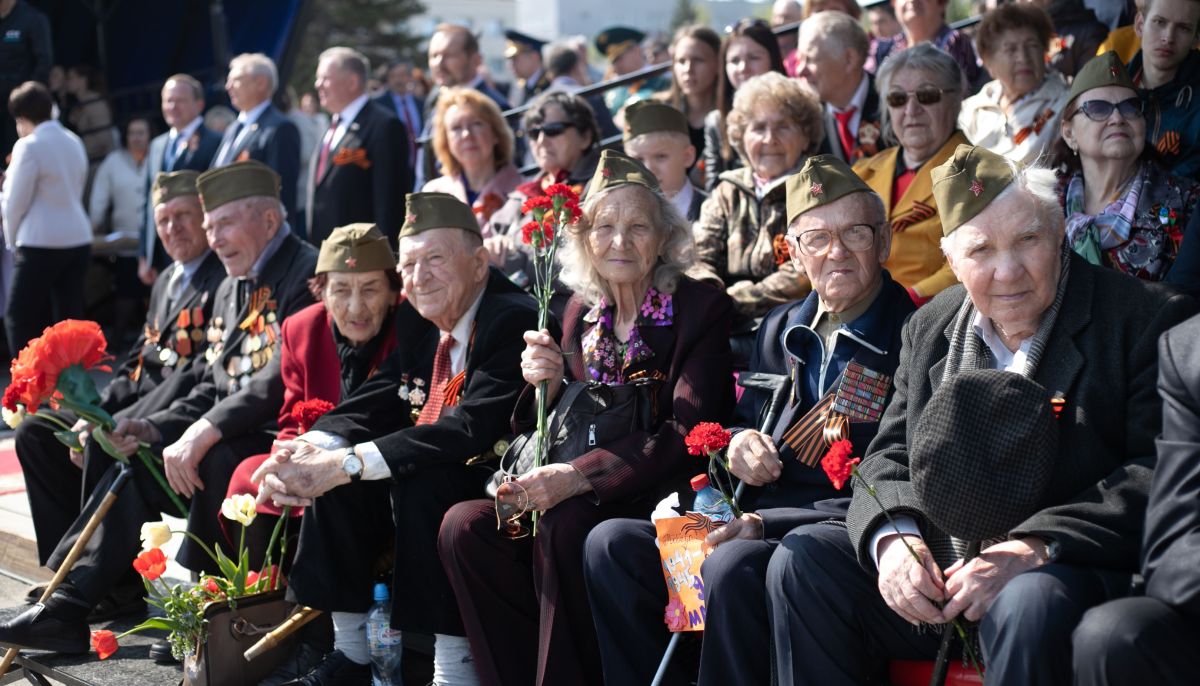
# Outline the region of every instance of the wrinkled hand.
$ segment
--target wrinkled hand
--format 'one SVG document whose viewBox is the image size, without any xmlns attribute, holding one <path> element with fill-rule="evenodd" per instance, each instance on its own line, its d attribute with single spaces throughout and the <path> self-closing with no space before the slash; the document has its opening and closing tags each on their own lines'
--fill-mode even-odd
<svg viewBox="0 0 1200 686">
<path fill-rule="evenodd" d="M 989 610 L 997 595 L 1012 578 L 1019 574 L 1044 564 L 1043 552 L 1046 543 L 1037 537 L 1019 539 L 1006 541 L 990 546 L 979 555 L 966 563 L 960 560 L 947 569 L 946 591 L 950 599 L 942 611 L 948 622 L 961 613 L 968 621 L 977 621 Z"/>
<path fill-rule="evenodd" d="M 909 622 L 915 624 L 922 623 L 941 624 L 948 621 L 941 610 L 934 604 L 943 602 L 947 596 L 941 572 L 921 537 L 908 535 L 893 535 L 884 539 L 880 546 L 878 588 L 887 605 L 894 611 Z M 904 545 L 905 539 L 921 559 L 919 564 Z"/>
<path fill-rule="evenodd" d="M 158 271 L 152 267 L 144 257 L 138 257 L 138 263 L 137 274 L 142 283 L 148 286 L 152 286 L 158 275 Z"/>
<path fill-rule="evenodd" d="M 169 484 L 176 493 L 190 498 L 196 490 L 204 490 L 204 484 L 198 473 L 199 465 L 209 451 L 222 437 L 221 432 L 206 419 L 200 419 L 192 424 L 176 442 L 163 449 L 164 470 Z"/>
<path fill-rule="evenodd" d="M 747 430 L 736 433 L 730 442 L 727 453 L 730 472 L 749 486 L 762 486 L 775 481 L 780 477 L 783 466 L 779 458 L 777 450 L 770 436 L 755 430 Z"/>
<path fill-rule="evenodd" d="M 548 511 L 563 501 L 591 490 L 591 486 L 582 474 L 568 464 L 552 464 L 537 468 L 519 477 L 515 483 L 523 487 L 528 495 L 528 510 Z M 506 496 L 517 490 L 508 482 L 499 487 L 498 492 Z"/>
<path fill-rule="evenodd" d="M 763 520 L 759 515 L 752 513 L 747 513 L 733 520 L 708 534 L 705 541 L 709 546 L 716 547 L 722 543 L 734 539 L 763 540 Z"/>
<path fill-rule="evenodd" d="M 133 455 L 138 449 L 140 443 L 152 444 L 161 441 L 161 435 L 154 425 L 143 419 L 122 418 L 118 420 L 116 426 L 108 435 L 111 443 L 120 453 L 127 457 Z"/>
<path fill-rule="evenodd" d="M 272 454 L 255 472 L 250 479 L 259 486 L 258 502 L 264 503 L 271 499 L 278 507 L 288 506 L 303 507 L 311 505 L 313 499 L 340 485 L 351 482 L 342 465 L 344 450 L 327 450 L 303 441 L 283 441 L 275 444 Z"/>
<path fill-rule="evenodd" d="M 87 441 L 90 433 L 91 427 L 87 420 L 79 418 L 71 428 L 70 431 L 78 434 L 78 439 L 81 449 L 77 450 L 72 449 L 67 452 L 70 460 L 73 465 L 82 470 L 84 465 L 84 454 L 82 449 L 86 448 Z"/>
<path fill-rule="evenodd" d="M 484 239 L 484 246 L 488 252 L 490 261 L 494 266 L 503 267 L 507 259 L 510 246 L 510 236 L 502 234 L 488 237 Z"/>
<path fill-rule="evenodd" d="M 535 386 L 542 380 L 547 381 L 547 396 L 549 400 L 556 397 L 563 381 L 565 365 L 562 350 L 544 328 L 541 332 L 525 331 L 524 338 L 527 348 L 522 352 L 521 365 L 523 378 L 530 384 Z"/>
</svg>

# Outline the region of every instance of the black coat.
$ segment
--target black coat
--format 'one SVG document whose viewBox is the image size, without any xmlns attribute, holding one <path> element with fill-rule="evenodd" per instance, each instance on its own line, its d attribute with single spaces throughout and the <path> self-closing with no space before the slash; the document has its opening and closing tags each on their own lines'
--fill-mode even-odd
<svg viewBox="0 0 1200 686">
<path fill-rule="evenodd" d="M 194 385 L 186 396 L 178 399 L 169 406 L 146 417 L 158 428 L 166 445 L 173 442 L 195 421 L 205 417 L 220 430 L 224 439 L 231 439 L 261 428 L 274 426 L 283 398 L 283 387 L 279 364 L 280 326 L 285 318 L 315 302 L 306 283 L 315 270 L 317 251 L 290 232 L 253 283 L 250 292 L 269 287 L 269 298 L 273 305 L 264 308 L 264 321 L 269 330 L 262 333 L 263 350 L 271 350 L 270 359 L 247 375 L 238 363 L 245 357 L 243 347 L 250 334 L 238 326 L 246 319 L 250 309 L 249 299 L 238 309 L 238 279 L 226 276 L 218 288 L 214 300 L 209 332 L 213 332 L 218 341 L 210 344 L 205 364 L 196 361 L 185 371 Z"/>
<path fill-rule="evenodd" d="M 318 247 L 334 228 L 357 222 L 375 223 L 396 247 L 398 233 L 404 221 L 405 194 L 412 186 L 412 172 L 409 164 L 407 135 L 404 125 L 393 112 L 368 101 L 356 116 L 334 148 L 330 150 L 323 175 L 317 178 L 321 146 L 317 147 L 310 163 L 311 175 L 309 182 L 308 240 Z"/>
<path fill-rule="evenodd" d="M 213 160 L 212 167 L 223 166 L 239 160 L 252 159 L 262 162 L 278 173 L 281 178 L 280 196 L 289 216 L 294 217 L 296 212 L 296 191 L 298 183 L 300 166 L 300 138 L 297 126 L 273 105 L 269 105 L 251 126 L 251 130 L 238 145 L 222 156 L 219 151 L 225 148 L 227 142 L 235 139 L 241 129 L 235 121 L 225 132 L 217 155 Z"/>
<path fill-rule="evenodd" d="M 1010 537 L 1033 536 L 1060 543 L 1059 562 L 1118 571 L 1135 571 L 1155 454 L 1154 439 L 1161 425 L 1162 406 L 1155 392 L 1158 335 L 1198 310 L 1194 300 L 1163 285 L 1151 284 L 1091 264 L 1072 254 L 1067 290 L 1033 378 L 1052 396 L 1061 393 L 1066 402 L 1059 419 L 1058 459 L 1046 497 L 1048 505 L 1009 532 Z M 967 292 L 959 284 L 944 291 L 916 312 L 905 327 L 894 395 L 860 469 L 889 511 L 914 517 L 928 542 L 947 538 L 922 516 L 909 479 L 909 446 L 921 412 L 941 382 L 949 348 L 950 328 Z M 854 494 L 846 523 L 863 565 L 874 568 L 868 547 L 873 534 L 887 522 L 874 501 L 862 489 Z"/>
<path fill-rule="evenodd" d="M 169 169 L 164 168 L 165 151 L 170 132 L 161 134 L 150 142 L 148 150 L 149 163 L 145 191 L 147 201 L 144 214 L 143 230 L 139 235 L 139 256 L 144 257 L 154 266 L 159 267 L 169 265 L 170 259 L 159 243 L 155 228 L 151 192 L 157 173 L 184 170 L 204 171 L 209 168 L 220 146 L 222 139 L 221 135 L 200 124 L 189 140 L 187 147 L 178 155 Z"/>
</svg>

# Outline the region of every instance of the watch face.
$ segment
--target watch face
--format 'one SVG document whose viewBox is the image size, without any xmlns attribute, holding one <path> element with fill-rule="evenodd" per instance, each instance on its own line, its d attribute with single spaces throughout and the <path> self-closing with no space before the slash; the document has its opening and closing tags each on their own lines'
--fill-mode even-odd
<svg viewBox="0 0 1200 686">
<path fill-rule="evenodd" d="M 362 466 L 361 460 L 350 450 L 343 459 L 342 464 L 343 469 L 348 475 L 355 476 L 361 472 Z"/>
</svg>

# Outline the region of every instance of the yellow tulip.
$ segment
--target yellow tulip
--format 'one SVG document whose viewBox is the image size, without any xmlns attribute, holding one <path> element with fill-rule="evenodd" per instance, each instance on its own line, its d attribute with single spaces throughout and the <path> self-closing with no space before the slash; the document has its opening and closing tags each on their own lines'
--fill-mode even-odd
<svg viewBox="0 0 1200 686">
<path fill-rule="evenodd" d="M 239 494 L 225 499 L 221 506 L 221 515 L 230 520 L 238 522 L 243 526 L 249 526 L 256 516 L 256 506 L 255 497 L 249 494 Z"/>
</svg>

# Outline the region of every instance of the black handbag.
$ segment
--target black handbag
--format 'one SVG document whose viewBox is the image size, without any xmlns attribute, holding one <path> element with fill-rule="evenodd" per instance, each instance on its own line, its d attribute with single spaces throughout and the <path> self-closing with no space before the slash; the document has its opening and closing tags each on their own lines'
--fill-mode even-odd
<svg viewBox="0 0 1200 686">
<path fill-rule="evenodd" d="M 661 384 L 660 374 L 635 379 L 626 384 L 610 385 L 593 382 L 568 382 L 558 401 L 548 414 L 549 442 L 545 464 L 567 463 L 591 451 L 637 431 L 654 431 L 661 422 L 657 409 L 657 394 Z M 495 497 L 496 489 L 506 478 L 517 477 L 531 470 L 535 461 L 537 444 L 536 429 L 515 437 L 501 457 L 499 468 L 488 481 L 486 489 L 489 496 Z"/>
</svg>

